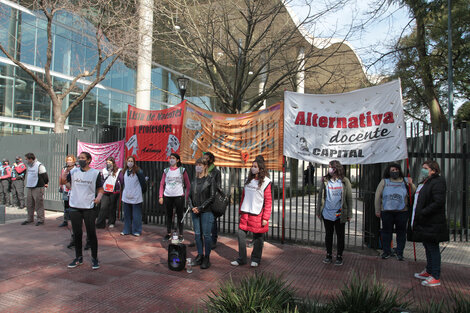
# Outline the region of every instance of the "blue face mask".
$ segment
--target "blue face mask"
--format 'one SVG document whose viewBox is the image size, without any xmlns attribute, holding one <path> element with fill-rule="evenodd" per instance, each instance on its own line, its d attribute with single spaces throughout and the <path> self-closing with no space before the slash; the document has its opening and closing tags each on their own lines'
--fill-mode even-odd
<svg viewBox="0 0 470 313">
<path fill-rule="evenodd" d="M 426 179 L 429 175 L 429 171 L 426 169 L 422 168 L 420 172 L 420 177 L 423 177 L 421 178 Z"/>
</svg>

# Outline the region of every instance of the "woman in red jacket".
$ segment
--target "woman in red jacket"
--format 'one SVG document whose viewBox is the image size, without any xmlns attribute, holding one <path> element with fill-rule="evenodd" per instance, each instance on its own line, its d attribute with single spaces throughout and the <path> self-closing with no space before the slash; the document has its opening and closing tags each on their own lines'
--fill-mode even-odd
<svg viewBox="0 0 470 313">
<path fill-rule="evenodd" d="M 269 178 L 264 159 L 262 156 L 257 156 L 251 167 L 243 192 L 239 213 L 240 218 L 239 225 L 238 239 L 239 249 L 239 256 L 236 260 L 231 262 L 231 265 L 236 266 L 242 265 L 247 263 L 246 241 L 246 235 L 248 231 L 253 232 L 253 239 L 254 247 L 251 256 L 251 266 L 255 267 L 259 266 L 261 259 L 264 241 L 263 234 L 268 232 L 269 221 L 272 209 L 271 182 Z"/>
</svg>

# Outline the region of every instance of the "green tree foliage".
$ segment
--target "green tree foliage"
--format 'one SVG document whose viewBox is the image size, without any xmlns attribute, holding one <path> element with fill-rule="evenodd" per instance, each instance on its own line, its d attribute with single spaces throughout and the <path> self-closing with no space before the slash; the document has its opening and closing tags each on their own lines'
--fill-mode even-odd
<svg viewBox="0 0 470 313">
<path fill-rule="evenodd" d="M 470 101 L 467 101 L 458 109 L 454 122 L 457 127 L 460 127 L 461 124 L 467 122 L 465 123 L 470 123 Z"/>
</svg>

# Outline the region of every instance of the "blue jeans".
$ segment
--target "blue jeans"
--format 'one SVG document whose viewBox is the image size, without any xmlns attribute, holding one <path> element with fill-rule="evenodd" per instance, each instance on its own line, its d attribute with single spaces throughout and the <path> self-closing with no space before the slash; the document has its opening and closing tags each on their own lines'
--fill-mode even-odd
<svg viewBox="0 0 470 313">
<path fill-rule="evenodd" d="M 439 243 L 427 243 L 423 242 L 423 245 L 425 249 L 427 262 L 426 267 L 426 269 L 427 273 L 431 274 L 435 279 L 440 279 L 441 260 L 441 256 L 439 247 Z"/>
<path fill-rule="evenodd" d="M 197 250 L 199 255 L 204 255 L 208 257 L 210 255 L 212 242 L 211 232 L 214 221 L 214 216 L 212 212 L 202 212 L 198 214 L 192 213 L 192 218 L 194 227 L 195 235 L 195 239 Z M 203 242 L 204 240 L 204 245 L 205 255 L 203 252 Z"/>
<path fill-rule="evenodd" d="M 407 223 L 409 215 L 408 211 L 399 212 L 383 211 L 381 212 L 382 226 L 382 230 L 383 252 L 391 254 L 391 243 L 393 235 L 393 227 L 395 224 L 397 243 L 397 248 L 396 250 L 397 254 L 402 256 L 405 247 L 406 239 L 406 233 Z"/>
<path fill-rule="evenodd" d="M 142 234 L 142 203 L 135 204 L 131 204 L 123 202 L 124 216 L 124 226 L 123 233 L 128 234 Z"/>
</svg>

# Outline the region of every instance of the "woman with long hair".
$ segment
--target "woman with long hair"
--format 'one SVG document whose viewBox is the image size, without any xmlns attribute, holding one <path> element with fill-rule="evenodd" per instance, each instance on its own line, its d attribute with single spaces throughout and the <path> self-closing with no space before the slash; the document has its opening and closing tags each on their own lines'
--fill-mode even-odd
<svg viewBox="0 0 470 313">
<path fill-rule="evenodd" d="M 246 241 L 246 236 L 248 232 L 253 232 L 253 243 L 254 247 L 251 256 L 251 267 L 258 267 L 261 261 L 262 253 L 264 242 L 263 235 L 268 232 L 269 224 L 272 208 L 271 181 L 263 157 L 260 155 L 255 158 L 246 181 L 242 196 L 239 212 L 240 219 L 238 235 L 239 255 L 237 259 L 231 262 L 231 265 L 236 266 L 242 265 L 247 263 Z"/>
<path fill-rule="evenodd" d="M 382 259 L 387 259 L 392 256 L 391 245 L 394 225 L 396 230 L 397 245 L 396 252 L 396 256 L 399 261 L 404 261 L 403 253 L 406 241 L 406 230 L 409 214 L 409 206 L 410 196 L 415 192 L 415 188 L 410 177 L 405 177 L 399 164 L 392 163 L 384 170 L 383 178 L 380 182 L 376 190 L 375 197 L 375 206 L 376 216 L 382 219 L 382 229 L 381 233 L 383 250 Z"/>
<path fill-rule="evenodd" d="M 195 164 L 196 175 L 190 191 L 189 201 L 189 205 L 192 211 L 192 217 L 195 235 L 195 240 L 197 248 L 198 254 L 195 260 L 195 265 L 201 265 L 201 269 L 206 269 L 210 267 L 210 261 L 209 259 L 212 247 L 212 239 L 211 232 L 214 221 L 214 216 L 211 210 L 213 202 L 215 198 L 216 188 L 216 183 L 208 171 L 208 163 L 204 158 L 199 158 Z"/>
<path fill-rule="evenodd" d="M 425 249 L 427 262 L 426 267 L 421 273 L 415 273 L 415 277 L 422 280 L 421 285 L 429 287 L 433 287 L 441 285 L 441 254 L 439 246 L 439 242 L 449 241 L 449 232 L 447 224 L 445 204 L 446 204 L 446 181 L 441 175 L 439 164 L 435 161 L 431 160 L 427 160 L 422 165 L 420 176 L 421 180 L 416 190 L 413 206 L 410 226 L 409 240 L 416 242 L 422 242 Z"/>
<path fill-rule="evenodd" d="M 165 207 L 167 215 L 167 234 L 164 238 L 164 242 L 170 239 L 174 218 L 173 209 L 175 209 L 177 218 L 177 222 L 179 233 L 178 241 L 183 242 L 184 239 L 183 234 L 183 219 L 185 207 L 185 201 L 189 195 L 190 189 L 190 183 L 188 175 L 180 160 L 180 156 L 176 153 L 171 153 L 169 161 L 171 167 L 165 168 L 160 182 L 159 197 L 159 203 Z"/>
<path fill-rule="evenodd" d="M 108 220 L 108 227 L 112 228 L 115 226 L 117 209 L 119 197 L 121 190 L 121 186 L 120 182 L 118 178 L 121 170 L 117 165 L 113 156 L 106 159 L 106 167 L 102 171 L 104 183 L 103 182 L 104 194 L 101 203 L 100 209 L 96 223 L 96 228 L 105 228 L 106 224 L 106 220 Z"/>
<path fill-rule="evenodd" d="M 332 255 L 333 235 L 336 230 L 337 242 L 337 253 L 335 265 L 343 265 L 343 255 L 345 240 L 345 224 L 350 221 L 352 214 L 352 190 L 350 181 L 345 175 L 343 167 L 339 161 L 334 160 L 329 163 L 328 173 L 322 178 L 322 182 L 318 197 L 318 202 L 316 208 L 318 218 L 323 220 L 325 228 L 325 243 L 327 254 L 322 263 L 328 264 L 332 263 Z"/>
<path fill-rule="evenodd" d="M 59 191 L 62 195 L 62 197 L 64 208 L 64 218 L 63 222 L 58 226 L 60 227 L 64 227 L 68 226 L 68 221 L 70 220 L 69 207 L 69 191 L 71 191 L 67 188 L 66 184 L 61 184 L 59 187 Z M 65 171 L 70 172 L 75 166 L 76 168 L 76 157 L 71 154 L 66 156 L 65 161 L 66 165 L 62 168 L 61 172 L 61 176 L 63 175 Z"/>
<path fill-rule="evenodd" d="M 142 211 L 143 195 L 146 191 L 147 186 L 143 171 L 137 166 L 135 156 L 129 156 L 126 161 L 123 171 L 119 175 L 119 179 L 122 189 L 122 199 L 124 215 L 124 228 L 120 235 L 127 235 L 131 234 L 137 237 L 141 236 L 142 232 Z"/>
</svg>

